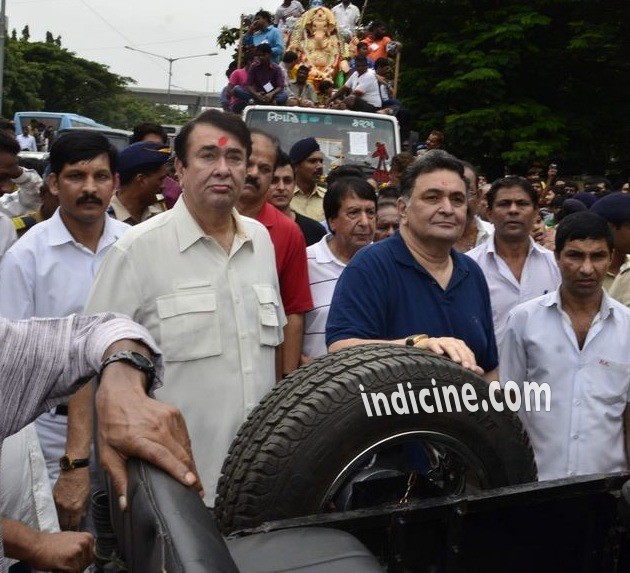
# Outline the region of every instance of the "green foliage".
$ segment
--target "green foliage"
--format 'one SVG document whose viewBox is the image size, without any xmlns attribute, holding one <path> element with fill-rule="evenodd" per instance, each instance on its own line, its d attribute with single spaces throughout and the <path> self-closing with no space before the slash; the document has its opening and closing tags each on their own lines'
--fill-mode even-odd
<svg viewBox="0 0 630 573">
<path fill-rule="evenodd" d="M 15 112 L 22 110 L 69 111 L 90 117 L 99 122 L 114 127 L 129 129 L 138 123 L 145 121 L 161 123 L 184 123 L 188 118 L 186 114 L 164 105 L 156 105 L 126 91 L 126 85 L 136 83 L 132 79 L 111 73 L 105 65 L 80 58 L 62 47 L 60 36 L 55 37 L 48 31 L 44 42 L 29 42 L 29 26 L 25 26 L 19 41 L 15 33 L 6 41 L 3 109 L 2 114 L 6 117 L 12 117 Z"/>
<path fill-rule="evenodd" d="M 630 84 L 627 80 L 630 64 L 630 40 L 624 28 L 630 16 L 630 3 L 604 3 L 587 0 L 369 0 L 365 21 L 378 18 L 388 23 L 390 33 L 403 43 L 399 94 L 411 112 L 421 137 L 434 128 L 445 130 L 448 149 L 496 175 L 504 172 L 505 167 L 522 171 L 526 165 L 538 160 L 554 160 L 562 164 L 564 172 L 600 171 L 630 168 Z"/>
<path fill-rule="evenodd" d="M 220 48 L 224 49 L 237 43 L 239 39 L 239 28 L 236 27 L 230 28 L 227 26 L 223 26 L 217 39 L 217 44 Z"/>
</svg>

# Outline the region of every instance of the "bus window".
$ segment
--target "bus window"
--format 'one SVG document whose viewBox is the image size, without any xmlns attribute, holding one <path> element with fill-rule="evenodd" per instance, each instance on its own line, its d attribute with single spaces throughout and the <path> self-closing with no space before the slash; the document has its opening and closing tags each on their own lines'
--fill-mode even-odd
<svg viewBox="0 0 630 573">
<path fill-rule="evenodd" d="M 55 134 L 61 129 L 72 127 L 90 127 L 107 128 L 109 127 L 96 122 L 90 118 L 71 113 L 59 112 L 45 112 L 15 112 L 14 121 L 16 129 L 16 135 L 22 134 L 25 126 L 30 125 L 34 121 L 38 126 L 50 127 L 54 130 Z"/>
</svg>

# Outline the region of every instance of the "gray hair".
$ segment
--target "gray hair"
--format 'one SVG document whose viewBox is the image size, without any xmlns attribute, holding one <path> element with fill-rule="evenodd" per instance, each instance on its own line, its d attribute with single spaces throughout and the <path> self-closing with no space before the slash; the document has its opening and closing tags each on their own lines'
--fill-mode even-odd
<svg viewBox="0 0 630 573">
<path fill-rule="evenodd" d="M 464 174 L 464 165 L 460 160 L 443 150 L 435 149 L 428 152 L 414 161 L 405 171 L 401 179 L 400 188 L 403 200 L 408 201 L 411 196 L 417 177 L 421 175 L 430 173 L 441 170 L 455 171 L 465 184 L 467 200 L 470 192 L 470 185 Z"/>
</svg>

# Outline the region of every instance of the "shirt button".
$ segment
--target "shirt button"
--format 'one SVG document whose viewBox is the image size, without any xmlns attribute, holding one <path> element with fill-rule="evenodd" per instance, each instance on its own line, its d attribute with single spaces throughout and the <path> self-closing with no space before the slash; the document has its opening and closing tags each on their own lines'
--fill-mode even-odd
<svg viewBox="0 0 630 573">
<path fill-rule="evenodd" d="M 575 403 L 576 406 L 580 406 L 581 405 L 581 401 L 580 400 L 576 400 Z"/>
<path fill-rule="evenodd" d="M 577 434 L 575 434 L 572 436 L 574 440 L 577 440 L 579 437 L 579 435 Z"/>
</svg>

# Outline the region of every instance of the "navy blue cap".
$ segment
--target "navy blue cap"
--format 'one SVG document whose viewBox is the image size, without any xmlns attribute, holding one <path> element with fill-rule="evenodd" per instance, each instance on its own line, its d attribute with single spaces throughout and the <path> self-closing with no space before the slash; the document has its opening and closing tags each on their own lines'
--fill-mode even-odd
<svg viewBox="0 0 630 573">
<path fill-rule="evenodd" d="M 320 147 L 317 141 L 314 137 L 310 137 L 297 141 L 291 148 L 289 154 L 290 160 L 292 165 L 295 165 L 301 162 L 314 152 L 320 151 Z"/>
<path fill-rule="evenodd" d="M 589 208 L 599 200 L 595 195 L 585 191 L 581 191 L 577 193 L 571 197 L 581 202 L 588 208 Z"/>
<path fill-rule="evenodd" d="M 138 142 L 129 146 L 119 153 L 118 168 L 119 173 L 131 172 L 141 167 L 149 167 L 162 165 L 166 163 L 170 157 L 171 153 L 169 147 L 159 143 L 153 142 Z"/>
<path fill-rule="evenodd" d="M 584 211 L 588 210 L 587 206 L 582 202 L 576 199 L 568 198 L 562 204 L 562 210 L 567 214 L 576 213 L 574 212 Z"/>
<path fill-rule="evenodd" d="M 630 220 L 630 194 L 618 192 L 614 192 L 601 198 L 591 206 L 590 210 L 599 215 L 614 225 L 620 225 Z"/>
</svg>

